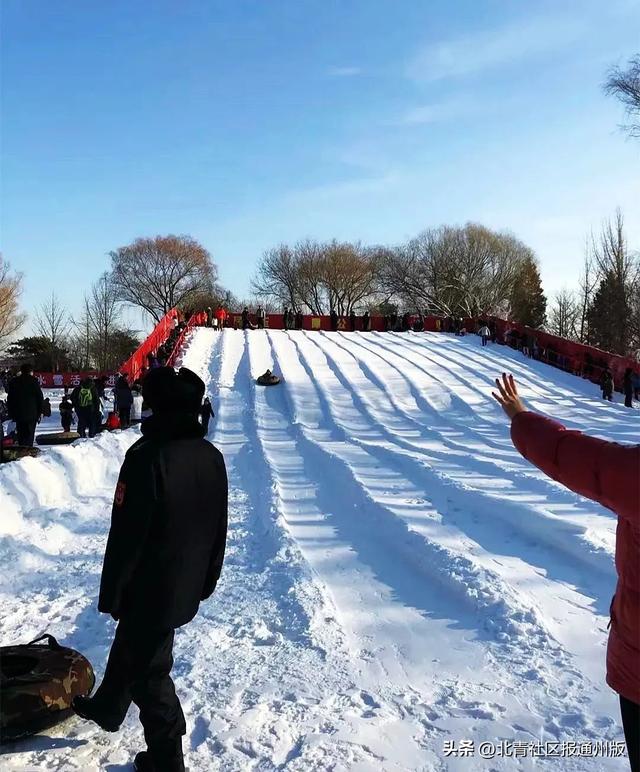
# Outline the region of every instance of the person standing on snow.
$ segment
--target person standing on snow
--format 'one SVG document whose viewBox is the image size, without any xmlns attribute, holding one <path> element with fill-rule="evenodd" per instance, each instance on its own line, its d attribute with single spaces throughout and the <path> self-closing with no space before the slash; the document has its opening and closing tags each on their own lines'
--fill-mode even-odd
<svg viewBox="0 0 640 772">
<path fill-rule="evenodd" d="M 39 383 L 33 374 L 33 368 L 30 364 L 26 363 L 20 367 L 20 374 L 9 381 L 7 389 L 7 410 L 9 418 L 16 423 L 17 445 L 33 447 L 36 424 L 40 422 L 44 407 L 44 397 Z"/>
<path fill-rule="evenodd" d="M 265 325 L 265 313 L 264 309 L 262 305 L 258 305 L 256 312 L 257 321 L 258 329 L 264 329 Z"/>
<path fill-rule="evenodd" d="M 633 385 L 633 371 L 629 366 L 625 371 L 623 379 L 623 391 L 625 399 L 624 403 L 625 407 L 633 408 L 632 402 L 634 390 Z"/>
<path fill-rule="evenodd" d="M 241 316 L 242 322 L 242 329 L 245 330 L 252 328 L 249 319 L 249 311 L 246 305 L 243 309 Z"/>
<path fill-rule="evenodd" d="M 73 404 L 68 394 L 65 394 L 62 399 L 59 407 L 61 424 L 63 432 L 67 433 L 71 431 L 71 426 L 74 420 L 73 417 Z"/>
<path fill-rule="evenodd" d="M 205 396 L 203 403 L 200 408 L 199 414 L 201 418 L 201 422 L 205 432 L 205 437 L 208 432 L 208 428 L 210 419 L 214 417 L 214 413 L 209 397 Z"/>
<path fill-rule="evenodd" d="M 491 332 L 486 324 L 480 328 L 479 333 L 481 337 L 482 341 L 482 345 L 483 347 L 487 345 Z"/>
<path fill-rule="evenodd" d="M 369 331 L 370 329 L 370 315 L 368 310 L 367 310 L 363 313 L 362 320 L 362 330 L 365 331 Z"/>
<path fill-rule="evenodd" d="M 618 580 L 610 611 L 610 629 L 607 652 L 607 683 L 619 695 L 622 720 L 632 772 L 640 772 L 640 459 L 640 445 L 622 445 L 568 430 L 558 422 L 528 411 L 520 400 L 514 378 L 503 373 L 502 380 L 496 379 L 498 393 L 492 393 L 511 421 L 511 437 L 515 447 L 525 458 L 552 478 L 578 494 L 595 501 L 614 512 L 618 518 L 615 562 Z"/>
<path fill-rule="evenodd" d="M 337 331 L 338 327 L 338 315 L 335 309 L 331 309 L 330 314 L 330 326 L 332 331 Z"/>
<path fill-rule="evenodd" d="M 602 393 L 602 398 L 609 401 L 613 401 L 614 381 L 610 370 L 606 369 L 602 374 L 600 382 Z"/>
<path fill-rule="evenodd" d="M 356 315 L 354 310 L 352 309 L 349 314 L 350 330 L 352 332 L 356 330 Z"/>
<path fill-rule="evenodd" d="M 114 392 L 114 407 L 118 414 L 120 421 L 120 426 L 123 430 L 129 428 L 131 421 L 131 410 L 133 403 L 133 395 L 125 375 L 119 377 Z"/>
<path fill-rule="evenodd" d="M 80 437 L 85 438 L 88 432 L 90 438 L 94 437 L 96 433 L 96 415 L 99 415 L 99 408 L 95 408 L 99 401 L 99 397 L 92 380 L 89 378 L 85 378 L 78 387 L 73 390 L 71 398 L 78 420 L 78 424 L 77 429 Z"/>
<path fill-rule="evenodd" d="M 142 423 L 142 437 L 126 453 L 115 491 L 110 530 L 102 570 L 98 610 L 119 620 L 103 679 L 93 697 L 76 697 L 72 705 L 78 716 L 96 722 L 104 731 L 118 731 L 133 700 L 138 707 L 148 750 L 137 753 L 133 767 L 140 772 L 185 772 L 181 738 L 186 732 L 185 720 L 171 676 L 175 630 L 193 620 L 201 601 L 211 596 L 217 584 L 223 563 L 227 528 L 227 476 L 221 452 L 203 438 L 204 430 L 197 418 L 205 387 L 198 375 L 182 367 L 178 373 L 167 367 L 154 369 L 145 378 L 142 394 L 154 413 Z"/>
</svg>

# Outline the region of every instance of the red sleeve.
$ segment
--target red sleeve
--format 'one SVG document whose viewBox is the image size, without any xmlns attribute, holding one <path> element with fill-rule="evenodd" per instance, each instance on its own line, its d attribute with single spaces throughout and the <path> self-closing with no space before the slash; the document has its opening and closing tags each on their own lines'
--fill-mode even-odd
<svg viewBox="0 0 640 772">
<path fill-rule="evenodd" d="M 524 457 L 551 477 L 577 493 L 600 503 L 620 516 L 640 523 L 640 445 L 626 446 L 585 435 L 580 432 L 568 430 L 560 423 L 529 411 L 517 414 L 512 421 L 511 434 L 514 445 Z"/>
</svg>

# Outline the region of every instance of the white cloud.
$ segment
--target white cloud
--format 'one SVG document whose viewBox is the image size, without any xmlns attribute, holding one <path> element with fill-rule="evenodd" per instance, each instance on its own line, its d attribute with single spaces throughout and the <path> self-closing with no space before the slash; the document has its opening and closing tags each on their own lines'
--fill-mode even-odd
<svg viewBox="0 0 640 772">
<path fill-rule="evenodd" d="M 414 125 L 429 124 L 446 121 L 466 115 L 473 110 L 475 106 L 470 101 L 456 100 L 452 100 L 446 102 L 436 103 L 413 107 L 405 112 L 396 123 L 403 125 Z"/>
<path fill-rule="evenodd" d="M 328 68 L 327 74 L 333 77 L 352 77 L 357 76 L 362 74 L 362 70 L 360 67 L 352 66 L 333 66 Z"/>
<path fill-rule="evenodd" d="M 444 41 L 435 42 L 426 46 L 413 57 L 406 69 L 407 76 L 413 80 L 427 82 L 456 77 L 462 77 L 520 60 L 537 56 L 556 50 L 562 50 L 578 40 L 586 29 L 585 23 L 582 19 L 554 18 L 550 17 L 520 21 L 495 29 L 481 30 Z"/>
</svg>

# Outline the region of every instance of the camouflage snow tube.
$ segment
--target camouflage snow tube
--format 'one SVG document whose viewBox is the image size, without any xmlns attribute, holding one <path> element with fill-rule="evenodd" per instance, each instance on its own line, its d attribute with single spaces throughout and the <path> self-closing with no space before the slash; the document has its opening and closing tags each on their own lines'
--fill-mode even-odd
<svg viewBox="0 0 640 772">
<path fill-rule="evenodd" d="M 60 432 L 37 435 L 36 439 L 37 445 L 54 445 L 69 444 L 80 438 L 79 432 L 72 431 L 74 432 Z"/>
<path fill-rule="evenodd" d="M 257 384 L 263 386 L 269 386 L 276 385 L 280 383 L 280 378 L 277 376 L 272 374 L 268 376 L 266 375 L 262 375 L 257 378 L 256 381 Z"/>
<path fill-rule="evenodd" d="M 27 446 L 11 445 L 3 447 L 1 459 L 3 463 L 29 457 L 37 457 L 41 452 L 39 448 Z"/>
<path fill-rule="evenodd" d="M 0 743 L 17 740 L 52 726 L 64 720 L 72 713 L 71 703 L 75 696 L 90 694 L 95 682 L 94 672 L 88 660 L 77 651 L 60 645 L 53 636 L 46 634 L 28 644 L 0 647 Z"/>
</svg>

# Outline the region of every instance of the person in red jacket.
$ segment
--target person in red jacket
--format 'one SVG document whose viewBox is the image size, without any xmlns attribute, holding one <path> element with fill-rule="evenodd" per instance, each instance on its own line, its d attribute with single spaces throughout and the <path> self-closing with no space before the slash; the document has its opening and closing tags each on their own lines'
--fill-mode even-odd
<svg viewBox="0 0 640 772">
<path fill-rule="evenodd" d="M 607 683 L 620 697 L 622 720 L 632 772 L 640 772 L 640 445 L 622 445 L 566 429 L 562 424 L 527 410 L 519 398 L 514 377 L 503 373 L 502 380 L 496 379 L 497 391 L 492 393 L 511 420 L 511 438 L 517 450 L 528 460 L 552 478 L 573 491 L 602 504 L 618 516 L 615 559 L 618 581 L 610 612 L 611 621 L 607 652 Z"/>
</svg>

